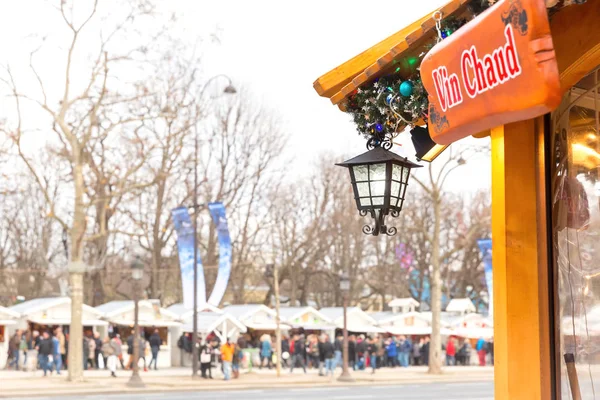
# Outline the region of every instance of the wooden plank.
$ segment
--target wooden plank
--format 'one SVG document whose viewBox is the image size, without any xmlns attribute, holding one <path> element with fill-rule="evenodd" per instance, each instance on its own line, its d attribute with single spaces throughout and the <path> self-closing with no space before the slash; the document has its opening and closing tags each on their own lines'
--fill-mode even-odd
<svg viewBox="0 0 600 400">
<path fill-rule="evenodd" d="M 399 31 L 330 71 L 318 78 L 313 84 L 314 88 L 320 96 L 327 97 L 332 97 L 337 93 L 353 79 L 367 68 L 376 62 L 383 55 L 389 52 L 389 49 L 405 39 L 408 34 L 418 29 L 421 29 L 421 26 L 426 20 L 431 18 L 431 14 L 429 14 L 414 22 L 405 28 Z M 450 0 L 448 4 L 455 3 L 460 4 L 461 0 Z"/>
<path fill-rule="evenodd" d="M 550 398 L 551 383 L 550 372 L 550 346 L 548 334 L 551 329 L 548 312 L 548 261 L 546 257 L 545 189 L 543 155 L 543 118 L 519 122 L 492 129 L 492 224 L 494 276 L 495 384 L 495 398 L 515 400 L 546 400 Z"/>
<path fill-rule="evenodd" d="M 600 64 L 600 25 L 597 20 L 600 13 L 600 0 L 589 0 L 587 3 L 571 7 L 566 7 L 553 16 L 550 22 L 551 31 L 559 70 L 562 90 L 566 91 Z"/>
</svg>

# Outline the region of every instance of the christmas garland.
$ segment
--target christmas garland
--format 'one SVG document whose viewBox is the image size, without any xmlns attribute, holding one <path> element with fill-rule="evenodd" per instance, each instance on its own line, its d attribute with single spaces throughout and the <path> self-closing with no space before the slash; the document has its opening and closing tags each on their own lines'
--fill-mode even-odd
<svg viewBox="0 0 600 400">
<path fill-rule="evenodd" d="M 367 139 L 373 136 L 395 136 L 409 126 L 426 125 L 428 116 L 428 97 L 420 78 L 419 67 L 421 61 L 416 58 L 408 59 L 399 65 L 408 65 L 415 69 L 408 78 L 403 78 L 398 74 L 400 67 L 396 68 L 395 72 L 390 75 L 381 77 L 355 90 L 346 101 L 346 112 L 351 114 L 359 134 L 364 135 Z M 451 35 L 469 21 L 465 19 L 448 18 L 442 21 L 438 36 L 425 46 L 428 51 L 440 41 Z M 549 15 L 563 7 L 573 4 L 582 4 L 587 0 L 546 0 Z M 468 5 L 474 18 L 492 5 L 497 0 L 474 0 Z M 422 52 L 419 57 L 425 56 L 426 52 Z"/>
<path fill-rule="evenodd" d="M 404 79 L 397 74 L 390 75 L 379 78 L 363 87 L 357 89 L 346 101 L 346 111 L 352 115 L 359 134 L 363 134 L 366 138 L 376 134 L 395 134 L 400 132 L 410 125 L 421 125 L 427 121 L 428 101 L 427 93 L 422 84 L 418 66 L 408 79 Z M 465 19 L 448 18 L 443 23 L 440 33 L 441 39 L 445 39 L 469 21 Z M 418 63 L 417 58 L 408 60 L 407 65 Z M 431 43 L 426 46 L 427 50 L 432 49 L 435 43 Z M 419 57 L 425 56 L 424 51 Z M 396 72 L 401 69 L 397 67 Z"/>
</svg>

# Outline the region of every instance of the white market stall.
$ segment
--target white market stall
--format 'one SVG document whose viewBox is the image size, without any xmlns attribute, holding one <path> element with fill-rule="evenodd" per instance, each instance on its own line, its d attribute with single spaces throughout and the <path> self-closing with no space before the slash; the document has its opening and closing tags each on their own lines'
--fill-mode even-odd
<svg viewBox="0 0 600 400">
<path fill-rule="evenodd" d="M 178 320 L 178 316 L 154 303 L 146 300 L 141 300 L 139 303 L 138 323 L 142 330 L 147 340 L 154 330 L 158 329 L 162 341 L 162 345 L 158 355 L 158 367 L 170 367 L 172 362 L 171 355 L 172 342 L 178 339 L 172 337 L 169 328 L 182 325 Z M 134 324 L 135 310 L 135 305 L 133 301 L 126 300 L 124 301 L 113 301 L 96 307 L 96 311 L 103 313 L 103 319 L 110 324 L 106 332 L 101 332 L 101 336 L 105 336 L 111 333 L 119 333 L 124 344 L 122 352 L 126 353 L 127 349 L 126 339 L 132 334 Z"/>
<path fill-rule="evenodd" d="M 388 305 L 392 310 L 393 313 L 405 313 L 412 312 L 416 311 L 420 304 L 418 301 L 411 297 L 407 298 L 397 298 L 390 301 Z"/>
<path fill-rule="evenodd" d="M 12 331 L 9 329 L 17 324 L 17 319 L 20 318 L 20 314 L 7 308 L 0 306 L 0 368 L 4 368 L 6 364 L 7 360 L 9 341 L 11 339 L 14 332 L 14 328 Z"/>
<path fill-rule="evenodd" d="M 46 329 L 51 329 L 58 326 L 63 327 L 64 332 L 67 333 L 71 322 L 71 299 L 68 297 L 57 297 L 53 298 L 41 298 L 29 300 L 19 304 L 9 307 L 11 311 L 21 314 L 15 329 L 34 329 L 40 331 Z M 82 311 L 82 323 L 86 332 L 90 333 L 99 327 L 108 326 L 107 322 L 101 319 L 103 314 L 92 307 L 84 304 Z"/>
<path fill-rule="evenodd" d="M 305 331 L 319 331 L 328 333 L 331 336 L 333 336 L 336 328 L 336 326 L 332 320 L 314 308 L 309 306 L 303 307 L 284 307 L 280 308 L 280 319 L 293 328 L 301 328 Z"/>
<path fill-rule="evenodd" d="M 254 304 L 248 304 L 246 305 L 231 305 L 222 309 L 223 312 L 232 316 L 238 320 L 248 328 L 257 331 L 273 332 L 276 328 L 276 312 L 264 305 Z M 285 329 L 290 328 L 286 325 L 282 325 L 280 329 Z"/>
<path fill-rule="evenodd" d="M 370 315 L 377 320 L 378 326 L 387 332 L 393 335 L 418 336 L 426 336 L 431 335 L 432 330 L 431 325 L 431 320 L 426 314 L 418 312 L 411 312 L 398 314 L 391 312 L 380 312 Z M 446 327 L 441 327 L 441 335 L 445 336 L 451 334 L 451 331 Z"/>
<path fill-rule="evenodd" d="M 349 332 L 360 333 L 381 333 L 385 331 L 376 325 L 378 323 L 375 319 L 358 307 L 351 307 L 347 309 L 347 329 Z M 331 320 L 337 329 L 343 329 L 344 323 L 343 307 L 327 307 L 319 310 L 319 312 Z"/>
</svg>

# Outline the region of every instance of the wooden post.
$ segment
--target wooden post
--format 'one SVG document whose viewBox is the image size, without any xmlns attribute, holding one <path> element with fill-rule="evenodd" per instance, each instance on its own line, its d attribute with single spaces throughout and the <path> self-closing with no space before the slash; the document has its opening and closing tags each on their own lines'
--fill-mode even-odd
<svg viewBox="0 0 600 400">
<path fill-rule="evenodd" d="M 544 173 L 543 119 L 539 118 L 498 127 L 492 130 L 492 224 L 494 276 L 495 384 L 495 398 L 517 400 L 545 400 L 551 398 L 552 383 L 551 370 L 551 354 L 550 331 L 555 328 L 550 325 L 548 288 L 550 284 L 548 272 L 547 246 L 546 205 Z"/>
</svg>

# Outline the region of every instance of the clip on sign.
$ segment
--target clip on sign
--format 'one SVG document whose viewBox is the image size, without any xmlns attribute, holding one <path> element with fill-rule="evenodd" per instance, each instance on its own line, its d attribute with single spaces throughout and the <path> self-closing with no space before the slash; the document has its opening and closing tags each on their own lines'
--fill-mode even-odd
<svg viewBox="0 0 600 400">
<path fill-rule="evenodd" d="M 500 125 L 536 117 L 552 110 L 560 104 L 561 96 L 558 69 L 544 0 L 501 0 L 455 33 L 435 46 L 424 58 L 420 68 L 422 81 L 429 95 L 429 130 L 434 141 L 447 146 L 457 140 Z"/>
</svg>

